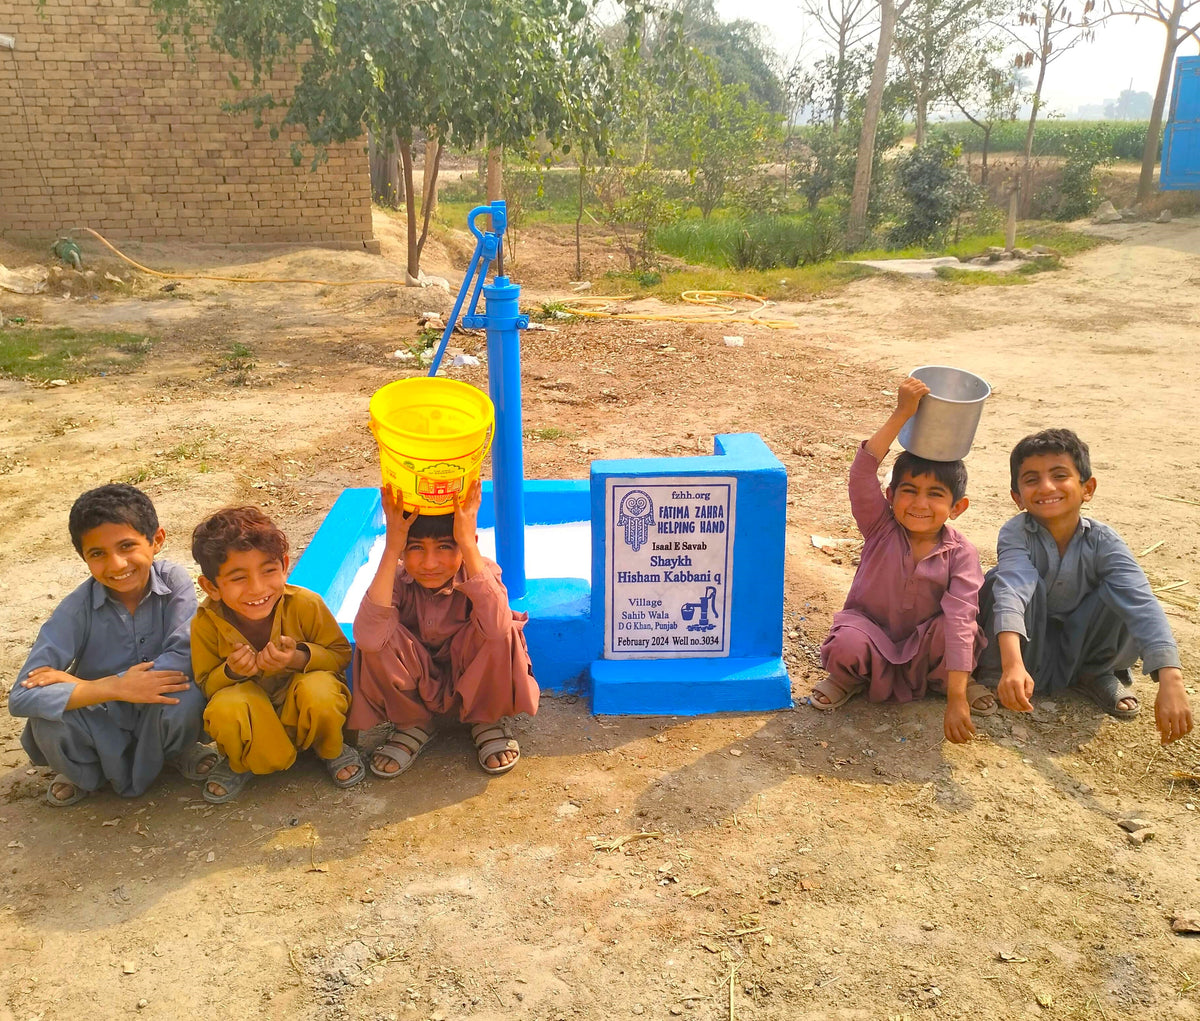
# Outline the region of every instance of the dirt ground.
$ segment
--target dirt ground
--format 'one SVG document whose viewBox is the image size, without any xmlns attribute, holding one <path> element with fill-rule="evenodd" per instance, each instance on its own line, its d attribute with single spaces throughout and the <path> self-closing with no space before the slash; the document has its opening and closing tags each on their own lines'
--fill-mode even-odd
<svg viewBox="0 0 1200 1021">
<path fill-rule="evenodd" d="M 813 655 L 853 576 L 853 546 L 817 551 L 809 536 L 854 536 L 843 486 L 854 447 L 889 411 L 898 377 L 916 364 L 949 362 L 975 369 L 995 386 L 970 462 L 972 506 L 959 523 L 991 563 L 996 531 L 1010 513 L 1006 452 L 1019 436 L 1049 424 L 1075 427 L 1091 442 L 1099 486 L 1093 512 L 1127 536 L 1154 584 L 1189 583 L 1164 593 L 1193 693 L 1199 664 L 1200 481 L 1194 397 L 1200 385 L 1200 219 L 1111 228 L 1117 240 L 1019 288 L 869 279 L 786 311 L 799 330 L 660 323 L 568 323 L 524 337 L 526 457 L 530 477 L 583 477 L 592 458 L 708 451 L 713 432 L 759 431 L 788 467 L 790 480 L 785 636 L 797 707 L 781 713 L 692 719 L 592 717 L 581 697 L 546 698 L 538 717 L 518 723 L 524 756 L 517 772 L 491 782 L 475 766 L 467 734 L 448 730 L 403 778 L 336 792 L 313 760 L 252 784 L 233 806 L 208 807 L 195 786 L 168 775 L 138 801 L 103 793 L 62 811 L 41 801 L 47 779 L 20 752 L 17 720 L 0 718 L 0 1021 L 89 1017 L 387 1019 L 667 1017 L 703 1019 L 1200 1018 L 1200 940 L 1172 934 L 1171 917 L 1200 903 L 1200 787 L 1172 772 L 1200 772 L 1197 737 L 1161 750 L 1152 731 L 1153 683 L 1139 677 L 1142 716 L 1122 724 L 1073 699 L 1041 702 L 1032 718 L 1001 712 L 964 748 L 943 743 L 939 701 L 900 707 L 855 703 L 829 716 L 800 704 L 818 676 Z M 378 283 L 347 288 L 185 282 L 170 294 L 145 276 L 99 296 L 0 296 L 0 311 L 49 324 L 120 327 L 156 338 L 139 370 L 54 388 L 0 380 L 0 688 L 12 681 L 42 620 L 85 573 L 66 536 L 66 513 L 77 492 L 110 479 L 137 480 L 154 498 L 169 534 L 167 556 L 190 564 L 186 538 L 201 515 L 228 501 L 255 500 L 277 516 L 301 550 L 342 488 L 378 480 L 365 411 L 370 393 L 408 368 L 389 355 L 416 336 L 415 312 L 449 308 L 450 295 Z M 383 256 L 310 250 L 129 247 L 149 266 L 345 279 L 402 277 L 395 223 L 380 218 Z M 514 278 L 530 265 L 528 302 L 564 294 L 573 256 L 562 238 L 525 233 Z M 464 242 L 432 247 L 427 271 L 461 273 Z M 1134 814 L 1153 820 L 1154 840 L 1132 847 L 1116 821 Z M 0 243 L 0 261 L 12 267 L 32 251 Z M 228 356 L 233 342 L 253 351 L 238 368 Z M 483 386 L 486 367 L 453 373 Z M 89 265 L 117 270 L 88 245 Z"/>
</svg>

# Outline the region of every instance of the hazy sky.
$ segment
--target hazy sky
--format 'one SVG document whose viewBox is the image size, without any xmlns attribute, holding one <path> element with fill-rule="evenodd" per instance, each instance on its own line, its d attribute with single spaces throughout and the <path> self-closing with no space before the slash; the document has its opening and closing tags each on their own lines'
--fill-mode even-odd
<svg viewBox="0 0 1200 1021">
<path fill-rule="evenodd" d="M 1052 111 L 1070 115 L 1080 104 L 1094 104 L 1115 98 L 1133 79 L 1133 89 L 1153 93 L 1156 87 L 1166 30 L 1157 22 L 1121 17 L 1101 26 L 1091 44 L 1081 44 L 1052 63 L 1047 72 L 1044 96 Z M 810 24 L 797 0 L 716 0 L 717 11 L 727 20 L 745 18 L 763 25 L 774 47 L 786 57 L 801 50 L 805 56 L 819 56 L 825 47 L 819 30 Z M 1180 52 L 1191 55 L 1198 51 L 1194 43 L 1181 48 Z"/>
</svg>

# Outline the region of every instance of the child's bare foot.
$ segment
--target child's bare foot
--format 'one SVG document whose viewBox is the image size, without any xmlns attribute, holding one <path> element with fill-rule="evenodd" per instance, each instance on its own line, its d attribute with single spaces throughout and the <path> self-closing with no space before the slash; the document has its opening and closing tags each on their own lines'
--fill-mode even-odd
<svg viewBox="0 0 1200 1021">
<path fill-rule="evenodd" d="M 494 724 L 477 724 L 471 727 L 472 738 L 476 746 L 479 764 L 484 771 L 492 775 L 499 775 L 507 772 L 514 767 L 520 756 L 520 747 L 513 734 L 509 718 L 502 718 Z"/>
<path fill-rule="evenodd" d="M 383 744 L 378 747 L 372 755 L 370 763 L 371 773 L 384 779 L 395 777 L 409 768 L 417 756 L 434 736 L 434 731 L 415 726 L 399 730 L 393 730 Z"/>
</svg>

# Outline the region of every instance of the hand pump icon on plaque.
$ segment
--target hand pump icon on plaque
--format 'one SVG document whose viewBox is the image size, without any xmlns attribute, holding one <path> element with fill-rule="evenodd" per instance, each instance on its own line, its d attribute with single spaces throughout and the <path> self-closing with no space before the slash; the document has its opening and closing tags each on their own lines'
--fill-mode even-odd
<svg viewBox="0 0 1200 1021">
<path fill-rule="evenodd" d="M 709 615 L 716 619 L 719 615 L 716 608 L 717 590 L 714 586 L 708 586 L 705 590 L 703 597 L 698 601 L 683 604 L 680 608 L 681 617 L 686 621 L 691 621 L 695 616 L 696 611 L 699 610 L 700 616 L 697 623 L 688 625 L 687 630 L 704 632 L 715 629 L 716 625 L 710 622 Z"/>
</svg>

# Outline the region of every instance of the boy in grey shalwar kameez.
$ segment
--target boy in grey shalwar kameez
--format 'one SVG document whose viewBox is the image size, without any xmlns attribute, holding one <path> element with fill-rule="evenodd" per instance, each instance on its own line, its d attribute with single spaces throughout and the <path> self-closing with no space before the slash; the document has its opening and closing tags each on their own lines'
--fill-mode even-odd
<svg viewBox="0 0 1200 1021">
<path fill-rule="evenodd" d="M 1012 496 L 1023 513 L 1005 524 L 998 535 L 998 564 L 987 576 L 981 598 L 980 620 L 990 642 L 976 672 L 982 682 L 996 684 L 999 701 L 1010 710 L 1031 711 L 1030 696 L 1076 689 L 1115 717 L 1128 718 L 1139 712 L 1130 671 L 1140 657 L 1143 671 L 1159 683 L 1154 712 L 1163 744 L 1184 736 L 1192 727 L 1192 715 L 1183 681 L 1178 649 L 1164 613 L 1134 555 L 1112 528 L 1080 515 L 1095 490 L 1088 447 L 1071 430 L 1051 429 L 1025 438 L 1014 448 L 1010 460 Z"/>
<path fill-rule="evenodd" d="M 9 709 L 13 716 L 29 718 L 21 742 L 34 764 L 51 766 L 57 773 L 46 794 L 54 806 L 70 805 L 108 783 L 123 797 L 143 794 L 168 762 L 197 781 L 218 761 L 215 751 L 197 743 L 206 699 L 191 679 L 190 622 L 197 604 L 193 583 L 183 567 L 154 559 L 166 538 L 151 502 L 142 492 L 129 485 L 107 485 L 83 494 L 72 507 L 69 526 L 73 543 L 93 576 L 62 601 L 42 628 L 9 696 Z"/>
</svg>

